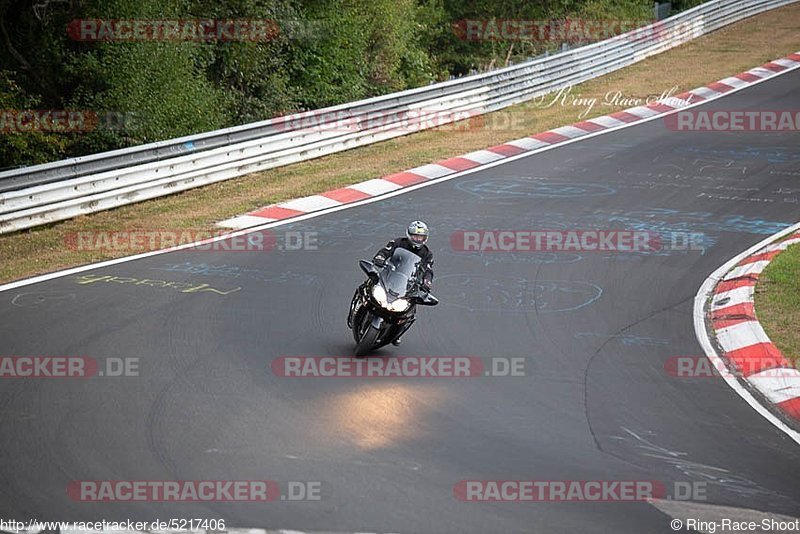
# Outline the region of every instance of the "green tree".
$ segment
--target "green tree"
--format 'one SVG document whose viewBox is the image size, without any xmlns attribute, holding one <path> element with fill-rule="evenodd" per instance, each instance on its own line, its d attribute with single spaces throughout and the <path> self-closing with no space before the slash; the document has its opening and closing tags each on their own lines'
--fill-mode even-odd
<svg viewBox="0 0 800 534">
<path fill-rule="evenodd" d="M 131 143 L 144 143 L 219 128 L 226 124 L 224 93 L 207 79 L 205 72 L 210 57 L 204 49 L 206 43 L 186 41 L 145 41 L 91 43 L 89 49 L 73 58 L 68 67 L 73 77 L 86 80 L 85 84 L 77 88 L 71 102 L 72 106 L 98 110 L 109 110 L 138 117 L 125 132 Z M 114 19 L 179 19 L 182 14 L 179 1 L 149 0 L 93 0 L 85 5 L 83 13 L 85 18 Z M 89 135 L 107 136 L 107 131 Z"/>
<path fill-rule="evenodd" d="M 226 94 L 228 107 L 228 123 L 241 124 L 261 120 L 292 111 L 297 107 L 298 95 L 302 92 L 302 88 L 293 84 L 289 74 L 293 70 L 291 47 L 295 47 L 293 29 L 299 19 L 297 3 L 293 0 L 281 0 L 270 2 L 255 0 L 233 0 L 223 3 L 216 0 L 187 0 L 186 12 L 195 17 L 221 20 L 236 19 L 247 19 L 262 22 L 271 29 L 265 39 L 254 41 L 240 40 L 211 42 L 204 47 L 203 53 L 208 54 L 205 70 L 208 81 Z"/>
<path fill-rule="evenodd" d="M 14 121 L 8 119 L 15 110 L 31 110 L 40 108 L 40 101 L 36 96 L 24 94 L 23 90 L 12 80 L 9 71 L 0 71 L 0 121 L 0 169 L 10 167 L 26 165 L 33 161 L 40 162 L 58 159 L 64 153 L 68 138 L 55 134 L 33 131 L 18 131 Z"/>
</svg>

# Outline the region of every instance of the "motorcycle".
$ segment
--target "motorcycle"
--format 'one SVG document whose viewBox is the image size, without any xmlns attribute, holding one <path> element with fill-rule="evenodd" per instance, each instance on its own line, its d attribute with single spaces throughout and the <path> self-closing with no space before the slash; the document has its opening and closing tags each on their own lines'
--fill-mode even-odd
<svg viewBox="0 0 800 534">
<path fill-rule="evenodd" d="M 356 291 L 351 304 L 347 322 L 356 343 L 355 356 L 360 357 L 371 351 L 386 345 L 400 338 L 413 325 L 417 305 L 433 306 L 438 304 L 439 300 L 423 288 L 417 271 L 422 258 L 410 251 L 397 247 L 390 258 L 381 266 L 366 260 L 359 260 L 359 266 L 368 278 Z"/>
</svg>

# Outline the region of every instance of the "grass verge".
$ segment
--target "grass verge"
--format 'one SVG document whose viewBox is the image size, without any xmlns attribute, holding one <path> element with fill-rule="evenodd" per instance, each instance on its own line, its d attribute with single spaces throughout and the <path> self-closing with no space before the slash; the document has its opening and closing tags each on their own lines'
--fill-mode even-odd
<svg viewBox="0 0 800 534">
<path fill-rule="evenodd" d="M 774 258 L 760 276 L 755 290 L 755 307 L 759 321 L 771 340 L 788 359 L 795 362 L 800 355 L 800 299 L 800 245 L 792 245 Z"/>
<path fill-rule="evenodd" d="M 213 223 L 269 204 L 337 188 L 468 152 L 637 105 L 633 100 L 671 92 L 677 94 L 717 80 L 800 50 L 800 7 L 799 3 L 765 13 L 730 26 L 632 66 L 572 88 L 570 95 L 582 99 L 597 99 L 597 104 L 589 111 L 582 105 L 550 105 L 552 98 L 523 104 L 486 116 L 479 127 L 451 128 L 438 131 L 427 131 L 329 156 L 251 175 L 174 195 L 11 234 L 0 236 L 0 283 L 56 270 L 131 254 L 128 250 L 75 250 L 67 245 L 69 236 L 77 232 L 100 232 L 193 229 L 218 232 Z"/>
</svg>

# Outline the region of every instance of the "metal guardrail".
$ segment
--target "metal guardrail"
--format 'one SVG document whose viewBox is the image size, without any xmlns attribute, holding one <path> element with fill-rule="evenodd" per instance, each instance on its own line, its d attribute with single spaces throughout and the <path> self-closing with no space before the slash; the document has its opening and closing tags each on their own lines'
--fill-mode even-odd
<svg viewBox="0 0 800 534">
<path fill-rule="evenodd" d="M 0 173 L 0 233 L 6 233 L 162 196 L 264 170 L 408 134 L 410 116 L 416 116 L 414 130 L 432 127 L 425 121 L 435 118 L 438 125 L 497 110 L 537 97 L 570 84 L 576 84 L 619 69 L 742 19 L 799 0 L 713 0 L 669 18 L 607 40 L 498 70 L 351 103 L 201 134 Z"/>
</svg>

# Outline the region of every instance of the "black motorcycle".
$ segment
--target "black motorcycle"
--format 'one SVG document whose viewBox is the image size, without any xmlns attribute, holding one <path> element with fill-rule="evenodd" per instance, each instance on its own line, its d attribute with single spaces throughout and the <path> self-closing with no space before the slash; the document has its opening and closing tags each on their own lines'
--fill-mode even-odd
<svg viewBox="0 0 800 534">
<path fill-rule="evenodd" d="M 366 260 L 360 260 L 359 265 L 369 279 L 357 289 L 351 304 L 347 323 L 352 332 L 356 343 L 355 356 L 360 357 L 373 350 L 393 342 L 405 333 L 413 324 L 417 305 L 437 305 L 439 300 L 423 288 L 418 272 L 418 266 L 422 260 L 419 256 L 405 249 L 398 247 L 382 267 Z"/>
</svg>

